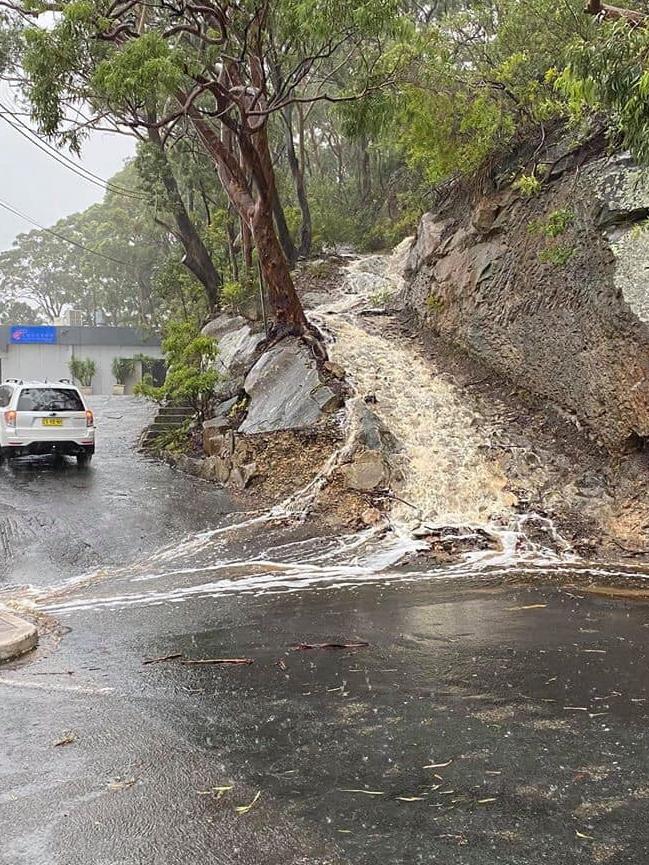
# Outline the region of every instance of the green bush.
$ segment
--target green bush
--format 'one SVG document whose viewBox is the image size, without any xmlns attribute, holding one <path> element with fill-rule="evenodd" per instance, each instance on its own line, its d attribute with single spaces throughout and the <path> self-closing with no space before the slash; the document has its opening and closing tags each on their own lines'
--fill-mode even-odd
<svg viewBox="0 0 649 865">
<path fill-rule="evenodd" d="M 529 198 L 536 196 L 540 192 L 542 185 L 538 178 L 534 174 L 530 175 L 522 174 L 513 184 L 513 188 L 520 192 L 524 197 Z"/>
<path fill-rule="evenodd" d="M 565 266 L 575 251 L 573 246 L 565 244 L 559 244 L 559 245 L 548 247 L 538 253 L 538 258 L 540 262 L 553 264 L 557 266 Z"/>
<path fill-rule="evenodd" d="M 185 321 L 179 322 L 168 323 L 162 345 L 167 365 L 167 374 L 164 382 L 159 388 L 144 380 L 137 385 L 134 392 L 159 402 L 169 402 L 179 404 L 187 404 L 193 407 L 202 420 L 207 414 L 219 376 L 214 367 L 214 361 L 218 353 L 217 343 L 213 338 L 202 335 L 195 324 Z"/>
<path fill-rule="evenodd" d="M 234 281 L 226 282 L 221 289 L 221 299 L 223 307 L 231 312 L 240 313 L 245 312 L 256 300 L 258 289 L 254 281 L 251 280 L 247 282 Z"/>
<path fill-rule="evenodd" d="M 118 384 L 125 385 L 129 377 L 133 375 L 135 368 L 135 360 L 132 358 L 122 358 L 114 357 L 112 364 L 112 374 Z"/>
<path fill-rule="evenodd" d="M 96 373 L 96 363 L 91 359 L 85 359 L 72 357 L 68 365 L 73 378 L 77 380 L 82 387 L 91 387 L 93 379 Z"/>
<path fill-rule="evenodd" d="M 545 225 L 545 236 L 555 238 L 563 234 L 574 220 L 574 216 L 573 212 L 567 209 L 560 209 L 551 213 L 548 218 Z"/>
</svg>

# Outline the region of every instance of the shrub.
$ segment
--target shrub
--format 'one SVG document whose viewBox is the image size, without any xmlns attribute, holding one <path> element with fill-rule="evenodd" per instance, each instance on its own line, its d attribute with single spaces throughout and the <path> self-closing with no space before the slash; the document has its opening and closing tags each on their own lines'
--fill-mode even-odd
<svg viewBox="0 0 649 865">
<path fill-rule="evenodd" d="M 539 260 L 543 263 L 550 263 L 559 266 L 564 266 L 571 257 L 574 252 L 574 247 L 566 244 L 562 244 L 554 246 L 548 247 L 538 253 Z"/>
<path fill-rule="evenodd" d="M 573 212 L 567 209 L 559 209 L 550 214 L 545 224 L 544 232 L 547 237 L 555 238 L 563 234 L 574 220 L 574 216 Z"/>
<path fill-rule="evenodd" d="M 443 303 L 440 297 L 434 293 L 430 293 L 426 299 L 425 304 L 428 310 L 431 314 L 435 314 L 440 313 L 443 307 Z"/>
<path fill-rule="evenodd" d="M 531 234 L 540 235 L 550 238 L 554 238 L 562 236 L 574 220 L 574 216 L 573 212 L 567 209 L 561 209 L 552 212 L 546 219 L 536 219 L 529 222 L 528 229 Z"/>
<path fill-rule="evenodd" d="M 114 357 L 112 364 L 112 374 L 118 384 L 125 385 L 129 377 L 134 374 L 135 366 L 135 360 L 132 358 L 122 358 Z"/>
<path fill-rule="evenodd" d="M 223 307 L 232 312 L 241 313 L 247 310 L 256 299 L 258 289 L 253 280 L 246 282 L 231 281 L 224 284 L 221 290 L 221 299 Z"/>
<path fill-rule="evenodd" d="M 167 364 L 167 374 L 164 382 L 159 388 L 144 380 L 136 386 L 135 392 L 158 402 L 185 403 L 193 407 L 201 420 L 205 417 L 211 402 L 215 385 L 220 378 L 213 365 L 218 352 L 217 342 L 212 338 L 202 335 L 195 324 L 185 321 L 168 323 L 162 345 Z"/>
<path fill-rule="evenodd" d="M 91 359 L 85 359 L 72 357 L 69 363 L 69 369 L 74 379 L 78 380 L 81 386 L 86 387 L 91 387 L 93 379 L 96 373 L 96 363 Z"/>
<path fill-rule="evenodd" d="M 389 287 L 384 287 L 379 289 L 370 295 L 369 300 L 373 308 L 387 308 L 393 297 L 393 292 Z"/>
<path fill-rule="evenodd" d="M 539 179 L 534 175 L 528 175 L 522 174 L 513 184 L 513 188 L 519 191 L 524 197 L 529 198 L 533 197 L 539 193 L 542 185 Z"/>
</svg>

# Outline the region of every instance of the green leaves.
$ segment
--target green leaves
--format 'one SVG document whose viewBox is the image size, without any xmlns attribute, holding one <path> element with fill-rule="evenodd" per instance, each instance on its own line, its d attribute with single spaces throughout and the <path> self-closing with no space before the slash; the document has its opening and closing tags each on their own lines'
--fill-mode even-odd
<svg viewBox="0 0 649 865">
<path fill-rule="evenodd" d="M 151 398 L 160 401 L 167 400 L 180 403 L 188 403 L 194 407 L 200 415 L 204 415 L 219 377 L 214 367 L 214 361 L 218 354 L 218 349 L 216 340 L 202 335 L 195 324 L 175 321 L 168 323 L 162 345 L 168 369 L 164 384 L 159 389 L 146 385 L 136 390 Z"/>
<path fill-rule="evenodd" d="M 129 100 L 143 103 L 173 94 L 183 81 L 182 59 L 179 53 L 175 50 L 156 32 L 149 32 L 138 38 L 127 42 L 124 46 L 113 51 L 111 55 L 98 65 L 90 80 L 91 87 L 102 97 L 112 102 L 122 103 Z"/>
<path fill-rule="evenodd" d="M 569 51 L 570 61 L 566 70 L 556 83 L 557 89 L 567 96 L 575 114 L 591 111 L 606 110 L 612 124 L 621 130 L 626 145 L 640 161 L 649 162 L 649 71 L 646 66 L 649 53 L 649 33 L 646 27 L 629 27 L 627 21 L 600 25 L 590 40 L 572 43 Z"/>
</svg>

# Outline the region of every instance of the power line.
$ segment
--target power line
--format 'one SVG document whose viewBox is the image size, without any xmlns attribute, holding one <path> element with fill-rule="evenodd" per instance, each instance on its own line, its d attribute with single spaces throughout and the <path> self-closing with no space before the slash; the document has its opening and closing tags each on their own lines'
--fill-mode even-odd
<svg viewBox="0 0 649 865">
<path fill-rule="evenodd" d="M 78 165 L 68 157 L 58 152 L 55 148 L 42 138 L 27 124 L 20 120 L 7 106 L 0 102 L 0 107 L 7 113 L 0 113 L 0 117 L 19 134 L 44 153 L 69 170 L 88 182 L 119 195 L 138 200 L 147 201 L 146 197 L 126 188 L 100 177 L 82 166 Z M 7 114 L 11 116 L 13 120 L 8 119 Z"/>
<path fill-rule="evenodd" d="M 0 199 L 0 207 L 1 207 L 43 231 L 86 252 L 133 270 L 135 269 L 128 263 L 85 246 L 79 242 L 66 237 L 51 229 L 45 227 L 30 217 L 5 202 Z"/>
</svg>

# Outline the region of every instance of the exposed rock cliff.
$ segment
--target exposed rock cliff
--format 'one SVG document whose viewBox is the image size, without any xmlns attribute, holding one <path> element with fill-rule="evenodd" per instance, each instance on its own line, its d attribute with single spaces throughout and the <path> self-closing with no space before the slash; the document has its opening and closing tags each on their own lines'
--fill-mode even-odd
<svg viewBox="0 0 649 865">
<path fill-rule="evenodd" d="M 402 292 L 403 303 L 435 331 L 469 351 L 519 385 L 552 401 L 579 421 L 583 421 L 605 445 L 613 450 L 649 437 L 649 267 L 649 236 L 641 224 L 649 214 L 649 175 L 624 155 L 608 156 L 598 138 L 587 146 L 571 150 L 563 141 L 547 149 L 536 175 L 543 178 L 538 194 L 526 198 L 511 182 L 523 169 L 524 161 L 510 166 L 505 179 L 496 180 L 486 194 L 472 194 L 456 186 L 439 207 L 422 218 L 407 264 L 408 280 Z"/>
</svg>

